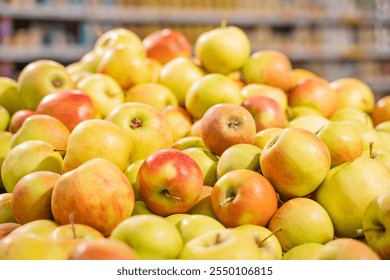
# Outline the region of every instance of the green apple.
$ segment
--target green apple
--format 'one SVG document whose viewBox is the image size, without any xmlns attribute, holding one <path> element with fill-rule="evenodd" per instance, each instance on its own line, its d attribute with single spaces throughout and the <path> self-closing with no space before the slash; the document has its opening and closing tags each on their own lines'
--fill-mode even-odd
<svg viewBox="0 0 390 280">
<path fill-rule="evenodd" d="M 22 225 L 21 225 L 11 233 L 12 235 L 21 234 L 31 234 L 40 236 L 45 238 L 49 238 L 53 231 L 54 230 L 58 227 L 57 223 L 50 219 L 40 219 L 32 221 L 31 221 Z"/>
<path fill-rule="evenodd" d="M 304 243 L 299 245 L 292 248 L 282 255 L 282 260 L 317 260 L 317 256 L 318 252 L 324 245 L 325 244 L 317 243 Z"/>
<path fill-rule="evenodd" d="M 13 235 L 8 235 L 0 240 L 0 260 L 65 260 L 68 258 L 68 254 L 66 252 L 61 246 L 51 239 L 36 235 L 30 234 L 17 234 Z"/>
<path fill-rule="evenodd" d="M 261 254 L 261 258 L 265 260 L 280 260 L 282 257 L 282 249 L 280 244 L 274 233 L 265 227 L 257 225 L 249 224 L 245 224 L 247 225 L 242 225 L 234 228 L 235 230 L 239 230 L 248 233 L 248 238 L 254 239 L 258 247 Z"/>
<path fill-rule="evenodd" d="M 342 123 L 345 123 L 351 128 L 355 130 L 360 136 L 362 141 L 363 149 L 363 150 L 367 150 L 369 149 L 371 144 L 369 143 L 374 143 L 374 148 L 384 148 L 386 145 L 383 138 L 376 129 L 372 127 L 361 122 L 351 121 L 345 121 Z"/>
<path fill-rule="evenodd" d="M 143 214 L 154 214 L 147 206 L 142 200 L 136 200 L 134 204 L 134 208 L 132 212 L 131 216 Z"/>
<path fill-rule="evenodd" d="M 131 184 L 132 187 L 134 192 L 134 196 L 136 201 L 140 200 L 140 199 L 136 185 L 136 183 L 138 172 L 144 160 L 143 159 L 139 159 L 141 160 L 134 161 L 129 164 L 125 172 L 125 174 Z"/>
<path fill-rule="evenodd" d="M 363 153 L 366 156 L 368 156 L 382 164 L 390 173 L 390 149 L 384 148 L 383 150 L 382 148 L 378 149 L 373 149 L 373 148 Z"/>
<path fill-rule="evenodd" d="M 204 185 L 202 189 L 201 194 L 198 200 L 188 213 L 191 214 L 199 214 L 208 216 L 212 218 L 217 219 L 214 212 L 211 201 L 211 194 L 213 187 L 211 186 Z"/>
<path fill-rule="evenodd" d="M 221 103 L 227 103 L 241 105 L 243 99 L 241 95 L 239 86 L 232 80 L 225 75 L 214 73 L 206 75 L 194 82 L 188 90 L 185 100 L 185 107 L 190 114 L 195 119 L 201 119 L 208 109 L 214 105 Z"/>
<path fill-rule="evenodd" d="M 19 85 L 19 93 L 27 109 L 35 110 L 41 99 L 45 96 L 51 93 L 74 88 L 74 83 L 64 65 L 52 60 L 43 59 L 31 62 L 24 66 L 19 75 L 17 81 Z"/>
<path fill-rule="evenodd" d="M 234 26 L 222 26 L 202 33 L 198 36 L 195 42 L 194 49 L 195 56 L 200 62 L 203 67 L 209 72 L 227 74 L 242 67 L 250 55 L 251 47 L 249 39 L 245 32 L 241 28 Z"/>
<path fill-rule="evenodd" d="M 0 224 L 5 223 L 16 222 L 16 220 L 12 210 L 12 193 L 1 193 L 0 196 Z"/>
<path fill-rule="evenodd" d="M 225 226 L 216 219 L 205 215 L 197 214 L 193 214 L 184 218 L 176 225 L 183 239 L 184 243 L 186 243 L 191 240 L 206 233 L 211 231 L 225 229 Z"/>
<path fill-rule="evenodd" d="M 138 102 L 147 104 L 161 111 L 165 108 L 169 106 L 178 106 L 178 101 L 176 97 L 172 91 L 167 87 L 161 84 L 153 82 L 149 83 L 145 83 L 136 85 L 127 90 L 125 100 L 127 102 Z"/>
<path fill-rule="evenodd" d="M 140 257 L 142 259 L 156 260 L 171 259 L 176 259 L 182 250 L 183 245 L 183 241 L 179 231 L 175 226 L 175 225 L 164 218 L 160 216 L 151 214 L 145 214 L 143 215 L 138 215 L 129 217 L 117 225 L 110 236 L 111 239 L 119 240 L 124 242 L 134 249 Z"/>
<path fill-rule="evenodd" d="M 66 125 L 56 118 L 52 116 L 48 115 L 39 114 L 35 114 L 27 118 L 23 123 L 16 133 L 13 134 L 11 141 L 11 148 L 30 140 L 39 140 L 44 141 L 51 144 L 56 150 L 62 151 L 67 149 L 68 141 L 70 134 L 69 130 Z"/>
<path fill-rule="evenodd" d="M 327 124 L 315 133 L 327 146 L 331 156 L 331 168 L 332 168 L 346 162 L 353 160 L 361 155 L 363 151 L 363 143 L 360 134 L 356 130 L 352 128 L 347 124 L 342 122 L 338 122 L 332 121 Z"/>
<path fill-rule="evenodd" d="M 338 238 L 328 242 L 321 247 L 317 252 L 317 259 L 320 260 L 380 260 L 379 256 L 366 244 L 356 239 L 350 238 Z"/>
<path fill-rule="evenodd" d="M 375 126 L 375 129 L 380 132 L 385 132 L 390 133 L 390 121 L 386 121 L 382 122 Z"/>
<path fill-rule="evenodd" d="M 188 148 L 192 148 L 196 147 L 198 148 L 207 149 L 203 142 L 202 138 L 199 136 L 186 136 L 179 139 L 173 143 L 172 148 L 174 148 L 180 150 L 184 150 Z"/>
<path fill-rule="evenodd" d="M 175 142 L 180 139 L 189 135 L 189 133 L 192 127 L 193 121 L 190 115 L 186 109 L 182 107 L 178 106 L 166 106 L 162 111 L 162 113 L 164 117 L 168 122 L 172 130 L 173 140 Z"/>
<path fill-rule="evenodd" d="M 279 207 L 269 222 L 268 227 L 269 230 L 273 231 L 280 243 L 283 251 L 286 252 L 296 246 L 306 243 L 319 243 L 323 244 L 333 239 L 334 235 L 334 230 L 331 218 L 322 206 L 313 199 L 297 197 L 289 200 Z"/>
<path fill-rule="evenodd" d="M 218 230 L 210 231 L 196 237 L 184 244 L 184 246 L 180 254 L 179 259 L 184 260 L 256 260 L 261 259 L 261 255 L 255 242 L 254 239 L 248 238 L 247 233 L 232 229 L 222 229 Z"/>
<path fill-rule="evenodd" d="M 201 137 L 206 147 L 213 153 L 218 156 L 221 156 L 224 151 L 233 145 L 242 143 L 251 144 L 254 142 L 256 131 L 256 124 L 254 119 L 249 111 L 240 105 L 226 103 L 222 103 L 211 106 L 204 115 L 201 121 L 200 128 Z"/>
<path fill-rule="evenodd" d="M 291 120 L 290 121 L 287 126 L 290 127 L 299 128 L 304 129 L 310 132 L 315 133 L 330 122 L 331 121 L 327 118 L 323 116 L 311 115 L 306 115 L 304 116 L 300 116 Z"/>
<path fill-rule="evenodd" d="M 188 155 L 193 159 L 194 159 L 199 166 L 202 172 L 203 176 L 203 183 L 204 185 L 213 186 L 217 180 L 217 172 L 218 158 L 212 153 L 207 149 L 202 148 L 198 147 L 190 147 L 192 148 L 187 148 L 183 150 L 182 151 Z"/>
<path fill-rule="evenodd" d="M 101 52 L 98 46 L 97 49 L 94 48 L 91 50 L 82 55 L 80 59 L 76 62 L 79 63 L 79 64 L 82 71 L 86 71 L 90 73 L 96 73 L 98 63 L 99 63 L 101 56 L 103 52 Z M 97 42 L 94 43 L 97 44 Z"/>
<path fill-rule="evenodd" d="M 296 105 L 298 106 L 290 107 L 288 108 L 287 112 L 290 120 L 297 118 L 301 116 L 313 115 L 316 116 L 323 116 L 323 114 L 321 112 L 314 108 L 304 105 Z"/>
<path fill-rule="evenodd" d="M 60 174 L 62 173 L 63 159 L 60 153 L 54 150 L 54 147 L 49 143 L 39 140 L 29 140 L 11 149 L 5 157 L 1 169 L 1 174 L 3 183 L 6 190 L 11 193 L 13 190 L 16 184 L 22 177 L 35 171 L 51 171 Z"/>
<path fill-rule="evenodd" d="M 87 94 L 92 99 L 95 106 L 97 110 L 100 114 L 103 119 L 117 106 L 125 102 L 125 95 L 121 87 L 111 76 L 104 74 L 99 73 L 95 73 L 87 76 L 81 79 L 77 82 L 76 87 Z"/>
<path fill-rule="evenodd" d="M 69 215 L 74 215 L 74 222 L 90 226 L 101 232 L 104 236 L 108 236 L 115 227 L 123 220 L 131 215 L 134 207 L 134 193 L 130 183 L 122 171 L 114 163 L 102 158 L 94 158 L 85 162 L 76 168 L 62 175 L 56 182 L 53 188 L 51 206 L 53 216 L 55 221 L 60 225 L 69 224 Z"/>
<path fill-rule="evenodd" d="M 268 97 L 276 101 L 284 111 L 287 110 L 288 106 L 288 102 L 287 95 L 284 91 L 279 88 L 263 84 L 257 83 L 250 83 L 246 85 L 241 89 L 241 93 L 243 97 L 243 101 L 250 97 L 257 96 L 263 96 Z"/>
<path fill-rule="evenodd" d="M 331 121 L 336 121 L 341 122 L 348 121 L 346 122 L 353 121 L 354 121 L 362 123 L 368 126 L 369 127 L 374 127 L 373 122 L 369 114 L 356 108 L 347 107 L 345 108 L 338 108 L 336 111 L 330 118 Z"/>
<path fill-rule="evenodd" d="M 49 171 L 37 171 L 26 175 L 17 182 L 12 193 L 12 209 L 15 219 L 21 224 L 40 219 L 52 219 L 51 206 L 52 191 L 56 182 L 61 175 L 57 173 Z"/>
<path fill-rule="evenodd" d="M 9 113 L 11 115 L 12 115 L 17 111 L 25 108 L 25 106 L 23 102 L 19 93 L 19 89 L 18 88 L 19 86 L 17 81 L 11 78 L 7 77 L 0 77 L 0 106 L 4 107 Z"/>
<path fill-rule="evenodd" d="M 7 154 L 11 149 L 11 142 L 13 134 L 11 132 L 5 131 L 0 131 L 0 191 L 3 187 L 3 185 L 1 173 L 1 167 L 3 163 L 4 159 Z"/>
<path fill-rule="evenodd" d="M 0 131 L 6 131 L 8 128 L 10 121 L 10 113 L 4 107 L 0 105 Z"/>
<path fill-rule="evenodd" d="M 171 223 L 176 227 L 180 224 L 181 220 L 187 217 L 190 217 L 191 215 L 187 213 L 174 213 L 176 214 L 172 214 L 165 217 L 165 219 Z"/>
<path fill-rule="evenodd" d="M 370 202 L 365 210 L 362 223 L 362 230 L 364 234 L 365 239 L 370 247 L 383 259 L 390 259 L 390 237 L 389 233 L 390 219 L 390 191 L 386 191 L 378 195 Z"/>
<path fill-rule="evenodd" d="M 205 71 L 197 65 L 195 64 L 193 60 L 189 58 L 180 57 L 171 60 L 162 66 L 160 70 L 157 82 L 160 84 L 165 86 L 171 90 L 175 95 L 180 106 L 184 106 L 187 93 L 192 84 L 201 78 L 205 75 Z"/>
<path fill-rule="evenodd" d="M 390 190 L 390 172 L 378 161 L 364 154 L 352 161 L 347 162 L 331 169 L 324 180 L 317 189 L 315 195 L 316 201 L 322 205 L 328 213 L 332 220 L 336 237 L 357 237 L 363 234 L 356 231 L 362 228 L 362 221 L 365 210 L 371 200 L 381 193 Z"/>
<path fill-rule="evenodd" d="M 201 119 L 197 119 L 199 120 L 193 120 L 193 123 L 189 133 L 189 136 L 199 136 L 199 137 L 201 136 L 200 129 Z"/>
<path fill-rule="evenodd" d="M 134 148 L 132 141 L 131 135 L 125 130 L 109 121 L 100 119 L 92 119 L 90 120 L 86 120 L 78 124 L 72 131 L 68 139 L 68 143 L 65 156 L 64 157 L 63 172 L 65 173 L 75 169 L 76 168 L 87 161 L 94 158 L 103 158 L 111 162 L 124 172 L 128 166 L 133 154 Z"/>
<path fill-rule="evenodd" d="M 264 148 L 268 141 L 272 139 L 277 133 L 281 132 L 283 128 L 271 127 L 272 128 L 267 128 L 257 132 L 255 136 L 255 138 L 253 144 L 254 145 L 258 147 L 262 150 Z"/>
<path fill-rule="evenodd" d="M 331 160 L 330 153 L 325 143 L 316 135 L 302 128 L 285 128 L 271 139 L 262 150 L 260 157 L 260 166 L 263 174 L 271 183 L 276 190 L 281 196 L 289 198 L 305 196 L 311 193 L 317 188 L 327 175 L 330 168 Z"/>
<path fill-rule="evenodd" d="M 159 110 L 149 105 L 136 102 L 127 102 L 118 106 L 108 115 L 106 119 L 120 127 L 129 133 L 132 139 L 133 146 L 137 148 L 133 149 L 132 161 L 134 161 L 147 158 L 152 153 L 162 149 L 171 147 L 173 143 L 173 137 L 170 125 Z"/>
<path fill-rule="evenodd" d="M 236 144 L 226 149 L 219 158 L 217 166 L 217 177 L 220 178 L 225 174 L 230 171 L 240 169 L 245 169 L 260 172 L 260 160 L 261 149 L 253 144 L 242 143 L 240 144 Z"/>
</svg>

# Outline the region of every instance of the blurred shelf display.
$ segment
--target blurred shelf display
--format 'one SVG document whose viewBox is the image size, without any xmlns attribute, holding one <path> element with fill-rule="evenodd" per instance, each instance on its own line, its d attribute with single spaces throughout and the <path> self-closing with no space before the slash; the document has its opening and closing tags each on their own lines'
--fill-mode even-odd
<svg viewBox="0 0 390 280">
<path fill-rule="evenodd" d="M 181 0 L 0 0 L 0 75 L 11 74 L 24 64 L 40 58 L 50 58 L 66 64 L 76 61 L 92 47 L 100 32 L 119 26 L 130 28 L 142 37 L 154 30 L 169 27 L 177 29 L 184 33 L 193 44 L 201 32 L 220 25 L 222 19 L 226 19 L 229 25 L 238 25 L 246 31 L 252 43 L 252 51 L 267 49 L 277 49 L 286 53 L 291 59 L 294 66 L 304 67 L 317 72 L 330 80 L 342 76 L 352 75 L 361 77 L 381 93 L 390 94 L 390 85 L 386 78 L 390 76 L 390 0 L 384 0 L 261 0 L 203 0 L 197 1 Z M 371 70 L 366 72 L 367 64 Z"/>
</svg>

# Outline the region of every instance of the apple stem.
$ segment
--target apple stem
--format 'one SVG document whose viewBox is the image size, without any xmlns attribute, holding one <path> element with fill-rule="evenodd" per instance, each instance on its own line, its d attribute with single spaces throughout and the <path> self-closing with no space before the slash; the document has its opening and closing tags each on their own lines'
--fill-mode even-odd
<svg viewBox="0 0 390 280">
<path fill-rule="evenodd" d="M 74 217 L 75 213 L 74 212 L 70 212 L 72 213 L 69 213 L 69 222 L 70 222 L 73 235 L 73 238 L 76 239 L 77 239 L 76 229 L 75 228 L 74 221 Z"/>
<path fill-rule="evenodd" d="M 63 84 L 62 80 L 57 78 L 58 79 L 54 79 L 52 82 L 53 86 L 57 88 L 62 86 Z"/>
<path fill-rule="evenodd" d="M 53 151 L 56 152 L 65 152 L 68 150 L 64 149 L 60 149 L 54 148 Z"/>
<path fill-rule="evenodd" d="M 221 21 L 220 27 L 222 28 L 226 28 L 227 26 L 227 20 L 226 15 L 224 15 Z"/>
<path fill-rule="evenodd" d="M 385 229 L 382 227 L 371 227 L 373 228 L 358 229 L 356 230 L 358 234 L 360 234 L 364 233 L 368 231 L 382 231 Z"/>
<path fill-rule="evenodd" d="M 218 205 L 221 207 L 222 207 L 226 204 L 229 203 L 235 199 L 235 196 L 230 196 L 226 198 Z"/>
<path fill-rule="evenodd" d="M 217 233 L 216 238 L 216 242 L 215 240 L 216 244 L 220 244 L 223 240 L 222 241 L 221 234 L 219 233 Z"/>
<path fill-rule="evenodd" d="M 135 117 L 131 120 L 130 128 L 131 127 L 133 129 L 138 128 L 142 126 L 142 122 L 139 118 Z"/>
<path fill-rule="evenodd" d="M 284 230 L 280 227 L 279 227 L 274 230 L 267 236 L 262 240 L 261 241 L 255 240 L 258 242 L 256 242 L 259 248 L 267 239 L 268 239 L 276 233 L 276 232 Z"/>
<path fill-rule="evenodd" d="M 374 142 L 370 142 L 369 145 L 369 155 L 371 159 L 374 159 L 373 150 L 373 148 Z"/>
<path fill-rule="evenodd" d="M 179 203 L 181 200 L 181 198 L 179 197 L 173 196 L 169 194 L 168 190 L 164 190 L 164 193 L 166 197 L 177 200 Z"/>
</svg>

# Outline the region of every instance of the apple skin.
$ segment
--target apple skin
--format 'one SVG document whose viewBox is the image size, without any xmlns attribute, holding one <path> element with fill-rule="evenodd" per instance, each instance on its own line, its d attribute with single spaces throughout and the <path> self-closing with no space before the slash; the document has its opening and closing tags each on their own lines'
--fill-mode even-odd
<svg viewBox="0 0 390 280">
<path fill-rule="evenodd" d="M 275 127 L 280 128 L 286 128 L 288 121 L 286 113 L 281 107 L 274 99 L 264 96 L 253 96 L 245 99 L 242 105 L 245 108 L 250 112 L 254 119 L 256 124 L 256 132 L 263 130 L 263 129 Z"/>
<path fill-rule="evenodd" d="M 282 131 L 284 129 L 282 128 L 268 128 L 257 132 L 255 136 L 255 138 L 253 144 L 254 145 L 258 147 L 262 150 L 269 140 L 278 133 Z"/>
<path fill-rule="evenodd" d="M 100 231 L 104 236 L 108 236 L 115 227 L 123 220 L 131 215 L 134 207 L 134 194 L 130 183 L 122 171 L 115 165 L 109 161 L 102 158 L 95 158 L 87 161 L 75 169 L 64 174 L 58 179 L 53 189 L 51 205 L 53 217 L 58 224 L 63 225 L 69 223 L 69 214 L 74 212 L 74 222 L 90 226 Z"/>
<path fill-rule="evenodd" d="M 185 107 L 190 114 L 195 119 L 201 119 L 208 109 L 214 105 L 222 103 L 241 105 L 243 99 L 242 98 L 239 87 L 236 83 L 226 76 L 218 73 L 212 73 L 206 75 L 194 82 L 188 90 L 185 100 Z"/>
<path fill-rule="evenodd" d="M 12 208 L 12 193 L 1 193 L 0 196 L 0 224 L 13 222 L 11 223 L 17 222 L 13 213 Z"/>
<path fill-rule="evenodd" d="M 25 105 L 25 109 L 35 110 L 43 97 L 54 92 L 73 89 L 74 88 L 74 84 L 64 65 L 52 60 L 42 59 L 43 60 L 38 60 L 28 63 L 22 70 L 18 76 L 19 93 Z"/>
<path fill-rule="evenodd" d="M 343 107 L 345 108 L 340 108 L 336 110 L 336 111 L 330 118 L 331 121 L 344 122 L 350 122 L 352 121 L 361 123 L 371 128 L 373 128 L 374 127 L 372 119 L 369 114 L 356 108 L 350 107 Z"/>
<path fill-rule="evenodd" d="M 189 58 L 180 57 L 171 60 L 165 64 L 161 67 L 157 81 L 160 84 L 165 86 L 171 90 L 175 95 L 177 99 L 180 106 L 184 107 L 187 93 L 192 84 L 201 78 L 206 74 L 204 70 L 196 64 L 195 64 L 193 60 Z"/>
<path fill-rule="evenodd" d="M 16 219 L 21 225 L 35 220 L 44 219 L 53 219 L 51 211 L 51 200 L 53 187 L 61 175 L 57 173 L 49 171 L 36 171 L 38 172 L 33 172 L 21 178 L 16 184 L 12 194 L 12 210 Z"/>
<path fill-rule="evenodd" d="M 11 116 L 11 117 L 8 129 L 11 133 L 16 133 L 18 130 L 22 125 L 25 120 L 26 119 L 31 116 L 37 114 L 37 112 L 33 110 L 26 109 L 22 109 L 17 111 Z"/>
<path fill-rule="evenodd" d="M 298 245 L 290 249 L 290 250 L 283 254 L 282 259 L 283 260 L 317 260 L 317 256 L 319 249 L 321 249 L 324 244 L 318 243 L 303 243 L 305 244 Z"/>
<path fill-rule="evenodd" d="M 132 216 L 144 214 L 154 214 L 146 205 L 142 200 L 136 200 L 134 204 L 134 208 L 131 215 Z"/>
<path fill-rule="evenodd" d="M 10 132 L 5 131 L 1 132 L 0 130 L 0 194 L 2 191 L 4 186 L 3 183 L 1 175 L 2 171 L 1 172 L 1 167 L 5 158 L 5 157 L 7 154 L 11 149 L 11 142 L 13 134 Z"/>
<path fill-rule="evenodd" d="M 192 127 L 193 121 L 190 115 L 186 109 L 182 107 L 178 106 L 166 106 L 162 111 L 163 115 L 170 125 L 172 129 L 173 141 L 175 142 L 180 139 L 189 135 L 189 133 Z"/>
<path fill-rule="evenodd" d="M 129 164 L 125 172 L 125 174 L 132 186 L 134 192 L 134 196 L 136 201 L 140 199 L 136 185 L 137 176 L 140 168 L 144 160 L 142 159 L 140 160 L 134 161 Z"/>
<path fill-rule="evenodd" d="M 204 144 L 202 138 L 199 136 L 186 136 L 179 139 L 173 143 L 172 148 L 174 148 L 180 150 L 184 150 L 188 148 L 192 148 L 195 147 L 204 149 L 208 149 L 207 148 Z"/>
<path fill-rule="evenodd" d="M 322 206 L 312 199 L 299 197 L 297 198 L 293 198 L 284 203 L 275 213 L 269 222 L 268 229 L 272 231 L 280 242 L 283 251 L 286 252 L 296 246 L 307 243 L 319 243 L 323 244 L 333 239 L 334 235 L 334 230 L 331 218 Z"/>
<path fill-rule="evenodd" d="M 212 218 L 217 219 L 217 218 L 212 207 L 211 198 L 212 187 L 210 186 L 204 185 L 200 196 L 195 204 L 188 213 L 189 214 L 199 214 L 208 216 Z"/>
<path fill-rule="evenodd" d="M 326 243 L 318 250 L 317 255 L 317 260 L 380 260 L 379 256 L 366 244 L 358 240 L 350 238 L 337 238 Z"/>
<path fill-rule="evenodd" d="M 314 108 L 306 105 L 299 105 L 292 107 L 288 107 L 287 113 L 290 120 L 303 116 L 322 116 L 323 118 L 323 114 L 321 112 Z"/>
<path fill-rule="evenodd" d="M 10 119 L 11 118 L 10 114 L 4 107 L 0 105 L 0 131 L 6 131 L 9 125 Z"/>
<path fill-rule="evenodd" d="M 0 106 L 4 107 L 9 113 L 12 116 L 16 111 L 20 110 L 25 109 L 25 106 L 20 96 L 18 86 L 18 82 L 15 80 L 11 78 L 7 77 L 0 77 Z"/>
<path fill-rule="evenodd" d="M 53 146 L 49 143 L 39 140 L 29 140 L 11 149 L 6 156 L 1 167 L 1 174 L 4 187 L 11 194 L 16 184 L 21 178 L 30 173 L 36 171 L 51 171 L 60 174 L 62 174 L 63 159 L 60 153 L 55 151 Z"/>
<path fill-rule="evenodd" d="M 207 110 L 202 119 L 200 125 L 200 129 L 201 137 L 206 147 L 217 156 L 220 156 L 228 148 L 236 144 L 244 143 L 251 144 L 254 142 L 256 131 L 256 125 L 252 116 L 248 110 L 241 106 L 235 104 L 221 103 L 213 106 Z"/>
<path fill-rule="evenodd" d="M 190 58 L 192 54 L 192 45 L 184 34 L 177 30 L 169 28 L 166 28 L 154 31 L 146 35 L 142 41 L 142 43 L 146 51 L 147 57 L 154 59 L 161 63 L 163 65 L 169 61 L 175 58 L 179 57 L 183 57 Z"/>
<path fill-rule="evenodd" d="M 118 106 L 108 115 L 106 119 L 120 127 L 129 133 L 132 139 L 133 145 L 137 149 L 134 149 L 131 161 L 134 161 L 147 158 L 151 154 L 159 150 L 171 147 L 173 143 L 173 137 L 170 125 L 159 110 L 149 105 L 137 102 L 128 102 Z"/>
<path fill-rule="evenodd" d="M 331 162 L 331 157 L 328 149 L 324 142 L 314 134 L 306 130 L 299 128 L 286 128 L 274 136 L 265 146 L 260 156 L 260 165 L 263 175 L 268 179 L 279 194 L 285 197 L 290 198 L 304 196 L 313 192 L 325 178 L 330 168 Z M 302 161 L 303 157 L 306 160 Z"/>
<path fill-rule="evenodd" d="M 40 236 L 49 239 L 53 231 L 58 227 L 57 223 L 50 219 L 39 219 L 37 220 L 31 221 L 22 225 L 21 225 L 9 234 L 15 235 L 18 234 L 31 234 Z"/>
<path fill-rule="evenodd" d="M 138 260 L 139 258 L 138 254 L 129 246 L 123 242 L 113 239 L 103 238 L 98 239 L 85 240 L 76 245 L 74 249 L 69 257 L 69 260 Z"/>
<path fill-rule="evenodd" d="M 141 215 L 133 216 L 126 219 L 116 226 L 109 238 L 111 239 L 123 241 L 135 250 L 141 259 L 146 260 L 176 259 L 182 250 L 183 245 L 183 241 L 179 231 L 173 223 L 160 216 L 152 214 L 145 214 Z"/>
<path fill-rule="evenodd" d="M 379 255 L 381 259 L 390 260 L 390 240 L 389 236 L 390 216 L 390 191 L 386 191 L 376 196 L 369 204 L 366 209 L 364 213 L 362 224 L 362 229 L 366 240 L 368 245 Z"/>
<path fill-rule="evenodd" d="M 388 121 L 384 121 L 380 123 L 375 126 L 375 129 L 380 132 L 390 133 L 390 120 Z"/>
<path fill-rule="evenodd" d="M 226 27 L 218 27 L 202 33 L 196 39 L 194 47 L 194 52 L 195 56 L 206 70 L 211 73 L 216 73 L 227 74 L 233 71 L 240 69 L 244 64 L 250 55 L 251 48 L 249 38 L 243 30 L 235 26 L 228 26 Z"/>
<path fill-rule="evenodd" d="M 185 153 L 176 149 L 171 148 L 167 148 L 155 152 L 145 159 L 139 170 L 136 183 L 138 192 L 141 199 L 153 212 L 161 216 L 166 216 L 177 213 L 184 213 L 190 210 L 196 203 L 200 195 L 203 184 L 203 175 L 199 166 L 195 160 Z"/>
<path fill-rule="evenodd" d="M 0 223 L 0 240 L 6 236 L 11 233 L 20 226 L 20 224 L 15 222 L 3 222 L 5 223 Z"/>
<path fill-rule="evenodd" d="M 267 225 L 272 216 L 276 211 L 278 206 L 277 197 L 274 189 L 268 180 L 257 172 L 243 169 L 231 171 L 222 176 L 214 185 L 211 195 L 212 206 L 215 214 L 219 221 L 226 227 L 234 227 L 246 224 L 254 224 L 262 226 Z"/>
<path fill-rule="evenodd" d="M 243 97 L 244 102 L 247 98 L 249 98 L 255 96 L 264 96 L 270 98 L 274 100 L 279 104 L 283 111 L 286 111 L 288 106 L 288 100 L 287 95 L 284 91 L 279 88 L 263 84 L 255 83 L 250 83 L 245 85 L 244 85 L 242 89 L 241 90 L 241 94 Z"/>
<path fill-rule="evenodd" d="M 305 116 L 300 116 L 293 119 L 289 121 L 287 127 L 291 127 L 304 129 L 310 132 L 315 133 L 330 122 L 331 121 L 327 118 L 321 115 L 303 115 Z"/>
<path fill-rule="evenodd" d="M 374 126 L 375 126 L 385 121 L 390 121 L 390 96 L 385 96 L 376 101 L 376 102 L 372 111 L 370 115 L 373 121 Z"/>
<path fill-rule="evenodd" d="M 308 78 L 315 78 L 319 77 L 317 74 L 307 69 L 301 68 L 294 68 L 293 67 L 292 72 L 294 83 L 294 85 L 296 85 L 302 80 Z"/>
<path fill-rule="evenodd" d="M 87 161 L 94 158 L 103 158 L 115 164 L 118 168 L 124 172 L 127 168 L 132 157 L 134 148 L 131 137 L 129 133 L 113 123 L 106 120 L 98 119 L 93 119 L 91 120 L 86 120 L 78 124 L 73 130 L 69 136 L 68 140 L 68 144 L 64 158 L 63 169 L 64 173 L 71 171 Z"/>
</svg>

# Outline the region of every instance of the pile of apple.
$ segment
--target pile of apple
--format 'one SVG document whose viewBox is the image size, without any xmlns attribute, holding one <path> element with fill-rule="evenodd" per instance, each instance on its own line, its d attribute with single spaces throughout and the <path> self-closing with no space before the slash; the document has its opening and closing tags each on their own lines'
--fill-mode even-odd
<svg viewBox="0 0 390 280">
<path fill-rule="evenodd" d="M 142 39 L 128 28 L 110 29 L 98 38 L 93 48 L 76 62 L 66 65 L 50 60 L 33 61 L 24 67 L 16 80 L 0 76 L 0 259 L 241 259 L 288 260 L 293 259 L 390 259 L 390 95 L 377 100 L 369 86 L 359 78 L 347 77 L 329 81 L 306 69 L 294 68 L 287 55 L 275 50 L 254 51 L 246 34 L 236 26 L 222 26 L 202 33 L 193 45 L 180 33 L 171 29 L 157 30 Z"/>
</svg>

